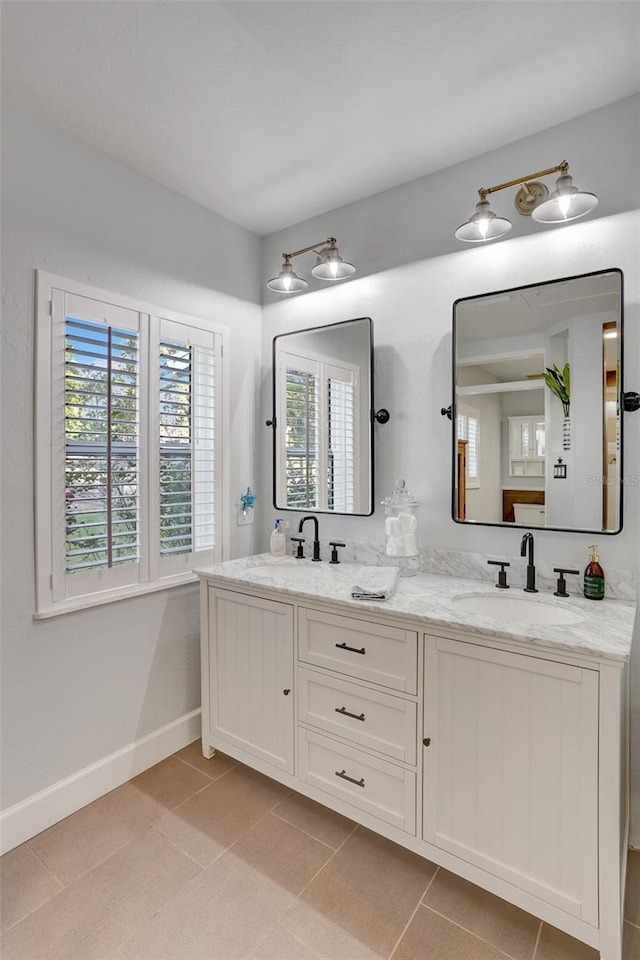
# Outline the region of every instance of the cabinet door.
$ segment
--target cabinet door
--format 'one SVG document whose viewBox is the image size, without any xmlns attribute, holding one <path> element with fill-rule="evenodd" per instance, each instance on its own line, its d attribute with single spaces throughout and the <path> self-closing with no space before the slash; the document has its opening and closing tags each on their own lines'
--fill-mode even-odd
<svg viewBox="0 0 640 960">
<path fill-rule="evenodd" d="M 534 441 L 533 459 L 543 460 L 546 455 L 546 421 L 542 418 L 535 418 L 532 422 Z"/>
<path fill-rule="evenodd" d="M 424 839 L 476 866 L 595 926 L 598 921 L 598 671 L 440 638 L 426 637 L 425 680 L 425 734 L 431 744 L 424 752 Z"/>
<path fill-rule="evenodd" d="M 509 454 L 511 459 L 527 459 L 531 457 L 532 442 L 531 431 L 531 420 L 527 417 L 509 417 Z"/>
<path fill-rule="evenodd" d="M 209 587 L 210 692 L 212 733 L 214 737 L 228 742 L 286 772 L 293 773 L 294 739 L 293 680 L 294 657 L 293 646 L 293 608 L 288 604 L 264 600 Z"/>
</svg>

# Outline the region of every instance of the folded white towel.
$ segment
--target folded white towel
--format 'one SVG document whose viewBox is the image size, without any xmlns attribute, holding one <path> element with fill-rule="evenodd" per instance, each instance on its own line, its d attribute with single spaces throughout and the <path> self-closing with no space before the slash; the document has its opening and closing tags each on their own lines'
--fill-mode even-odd
<svg viewBox="0 0 640 960">
<path fill-rule="evenodd" d="M 372 567 L 364 566 L 359 569 L 350 595 L 355 599 L 376 600 L 387 600 L 392 596 L 396 588 L 399 571 L 396 566 L 382 566 Z"/>
<path fill-rule="evenodd" d="M 414 534 L 417 530 L 417 519 L 415 515 L 406 513 L 402 513 L 398 515 L 397 521 L 398 519 L 399 533 L 402 535 L 407 535 Z"/>
<path fill-rule="evenodd" d="M 386 535 L 390 537 L 394 537 L 399 536 L 401 532 L 397 517 L 388 516 L 385 520 L 385 531 Z"/>
<path fill-rule="evenodd" d="M 408 557 L 417 555 L 418 551 L 417 546 L 417 538 L 415 532 L 410 534 L 388 537 L 386 540 L 385 551 L 388 556 L 403 557 Z"/>
</svg>

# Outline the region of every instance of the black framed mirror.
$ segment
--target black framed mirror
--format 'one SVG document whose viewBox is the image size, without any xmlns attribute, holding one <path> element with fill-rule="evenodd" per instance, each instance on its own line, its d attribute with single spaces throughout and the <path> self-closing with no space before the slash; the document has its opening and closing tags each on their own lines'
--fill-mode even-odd
<svg viewBox="0 0 640 960">
<path fill-rule="evenodd" d="M 373 493 L 374 472 L 373 449 L 373 338 L 371 318 L 365 317 L 279 335 L 273 339 L 273 420 L 267 423 L 273 428 L 273 473 L 274 505 L 276 509 L 361 516 L 369 516 L 374 512 Z"/>
<path fill-rule="evenodd" d="M 463 298 L 455 302 L 453 310 L 452 515 L 455 522 L 497 526 L 542 527 L 546 529 L 614 535 L 621 531 L 623 514 L 623 271 L 616 268 Z"/>
</svg>

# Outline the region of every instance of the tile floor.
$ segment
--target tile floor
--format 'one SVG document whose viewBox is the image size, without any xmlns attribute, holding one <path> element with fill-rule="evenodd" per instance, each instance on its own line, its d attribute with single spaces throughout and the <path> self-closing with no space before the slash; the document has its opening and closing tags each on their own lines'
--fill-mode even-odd
<svg viewBox="0 0 640 960">
<path fill-rule="evenodd" d="M 205 761 L 196 742 L 1 858 L 2 960 L 275 960 L 549 960 L 596 960 L 597 953 L 513 906 L 222 755 Z M 640 853 L 630 856 L 625 933 L 625 960 L 640 960 Z"/>
</svg>

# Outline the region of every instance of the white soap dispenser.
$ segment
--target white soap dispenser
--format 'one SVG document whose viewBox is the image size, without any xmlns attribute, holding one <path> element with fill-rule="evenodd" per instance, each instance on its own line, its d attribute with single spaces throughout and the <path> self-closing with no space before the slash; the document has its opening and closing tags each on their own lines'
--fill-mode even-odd
<svg viewBox="0 0 640 960">
<path fill-rule="evenodd" d="M 270 546 L 271 554 L 276 557 L 284 557 L 286 554 L 286 538 L 283 532 L 282 527 L 283 521 L 280 519 L 276 519 L 270 540 Z"/>
</svg>

